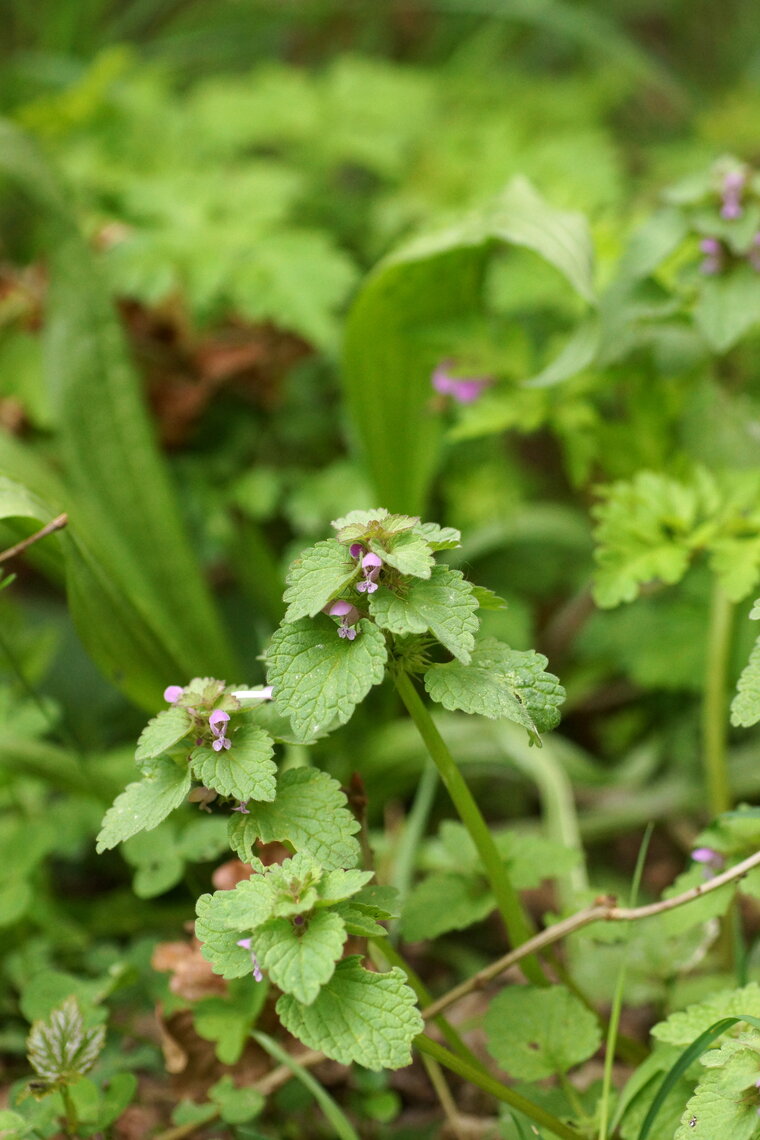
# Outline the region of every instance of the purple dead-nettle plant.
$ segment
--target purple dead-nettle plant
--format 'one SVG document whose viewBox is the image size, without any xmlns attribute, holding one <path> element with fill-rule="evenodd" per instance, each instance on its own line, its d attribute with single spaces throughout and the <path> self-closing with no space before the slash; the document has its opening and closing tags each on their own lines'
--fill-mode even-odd
<svg viewBox="0 0 760 1140">
<path fill-rule="evenodd" d="M 164 700 L 170 704 L 175 704 L 184 695 L 184 687 L 177 685 L 169 685 L 164 691 Z"/>
<path fill-rule="evenodd" d="M 263 976 L 256 954 L 251 948 L 252 938 L 245 938 L 237 941 L 237 945 L 244 949 L 249 951 L 251 958 L 253 976 L 255 981 L 259 982 L 263 980 Z"/>
<path fill-rule="evenodd" d="M 361 616 L 359 610 L 346 600 L 338 600 L 325 607 L 325 611 L 328 615 L 337 617 L 341 619 L 337 630 L 339 637 L 353 641 L 357 635 L 357 631 L 354 626 Z"/>
<path fill-rule="evenodd" d="M 467 404 L 475 402 L 492 381 L 487 377 L 466 377 L 458 376 L 452 373 L 453 361 L 447 360 L 440 363 L 431 375 L 431 382 L 434 389 L 440 394 L 451 396 L 457 403 Z"/>
<path fill-rule="evenodd" d="M 226 737 L 226 732 L 227 724 L 230 719 L 229 714 L 219 709 L 215 709 L 209 717 L 209 723 L 213 734 L 215 738 L 212 743 L 213 750 L 218 752 L 231 747 L 231 740 Z"/>
</svg>

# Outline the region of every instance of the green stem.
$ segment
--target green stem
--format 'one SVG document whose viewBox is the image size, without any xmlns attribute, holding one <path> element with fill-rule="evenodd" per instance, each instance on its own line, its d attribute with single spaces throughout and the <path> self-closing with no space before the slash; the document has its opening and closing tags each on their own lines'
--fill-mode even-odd
<svg viewBox="0 0 760 1140">
<path fill-rule="evenodd" d="M 396 677 L 396 687 L 403 702 L 421 736 L 458 813 L 478 852 L 512 945 L 516 947 L 529 939 L 532 933 L 531 926 L 489 829 L 467 785 L 408 674 L 400 671 Z M 534 957 L 526 957 L 521 965 L 528 979 L 537 984 L 548 984 L 540 965 Z"/>
<path fill-rule="evenodd" d="M 391 881 L 391 885 L 395 887 L 399 894 L 399 904 L 403 905 L 411 884 L 417 852 L 426 828 L 438 784 L 438 774 L 435 766 L 429 759 L 424 767 L 418 783 L 412 807 L 407 816 L 401 838 L 398 844 Z"/>
<path fill-rule="evenodd" d="M 702 722 L 703 751 L 708 803 L 712 815 L 718 815 L 730 809 L 732 799 L 727 764 L 727 671 L 732 632 L 734 605 L 726 596 L 720 584 L 716 580 L 712 593 L 707 641 L 707 666 L 704 688 Z"/>
<path fill-rule="evenodd" d="M 60 1090 L 65 1112 L 65 1127 L 66 1135 L 73 1138 L 77 1137 L 79 1132 L 79 1124 L 77 1111 L 69 1090 L 65 1085 Z"/>
<path fill-rule="evenodd" d="M 537 1124 L 544 1127 L 563 1140 L 581 1140 L 580 1133 L 544 1109 L 525 1098 L 511 1088 L 500 1083 L 483 1069 L 455 1056 L 442 1046 L 422 1034 L 415 1038 L 414 1045 L 420 1052 L 432 1057 L 441 1064 L 491 1095 L 523 1113 Z"/>
</svg>

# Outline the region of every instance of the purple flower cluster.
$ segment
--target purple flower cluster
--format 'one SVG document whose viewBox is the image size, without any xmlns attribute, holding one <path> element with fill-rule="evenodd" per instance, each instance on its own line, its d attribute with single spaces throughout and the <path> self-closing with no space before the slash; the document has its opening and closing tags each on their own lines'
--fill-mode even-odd
<svg viewBox="0 0 760 1140">
<path fill-rule="evenodd" d="M 491 382 L 490 378 L 484 377 L 462 377 L 451 374 L 453 363 L 450 359 L 441 362 L 433 372 L 431 378 L 432 387 L 440 394 L 451 396 L 457 403 L 464 404 L 472 403 L 478 399 L 484 390 Z"/>
</svg>

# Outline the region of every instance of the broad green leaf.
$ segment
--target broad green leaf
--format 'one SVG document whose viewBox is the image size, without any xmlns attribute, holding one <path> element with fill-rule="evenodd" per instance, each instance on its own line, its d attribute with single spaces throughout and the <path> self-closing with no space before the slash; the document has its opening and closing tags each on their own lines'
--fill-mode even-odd
<svg viewBox="0 0 760 1140">
<path fill-rule="evenodd" d="M 312 769 L 291 769 L 280 776 L 274 802 L 265 804 L 250 803 L 248 813 L 235 815 L 229 819 L 229 843 L 242 860 L 254 863 L 258 861 L 254 849 L 255 841 L 270 842 L 276 840 L 288 842 L 297 850 L 311 851 L 326 869 L 354 864 L 358 856 L 358 845 L 353 836 L 359 825 L 345 805 L 345 798 L 337 783 L 325 773 Z"/>
<path fill-rule="evenodd" d="M 344 344 L 343 377 L 349 412 L 379 499 L 393 510 L 421 513 L 439 460 L 444 422 L 431 411 L 431 374 L 439 362 L 440 349 L 417 334 L 420 328 L 450 324 L 478 316 L 483 310 L 482 292 L 487 262 L 496 244 L 516 245 L 532 250 L 562 273 L 572 290 L 589 303 L 594 304 L 592 248 L 587 225 L 582 216 L 557 210 L 544 201 L 526 180 L 518 177 L 493 201 L 440 232 L 414 239 L 383 260 L 367 278 L 349 313 Z"/>
<path fill-rule="evenodd" d="M 720 535 L 710 544 L 710 568 L 718 579 L 729 600 L 736 602 L 742 601 L 755 590 L 760 576 L 760 534 L 745 534 L 740 537 L 730 534 Z M 752 526 L 752 520 L 747 520 L 748 526 Z"/>
<path fill-rule="evenodd" d="M 383 562 L 396 569 L 399 573 L 429 580 L 434 562 L 432 552 L 426 540 L 413 532 L 407 531 L 394 536 L 389 542 L 384 543 L 371 539 L 369 543 L 370 549 L 382 558 Z"/>
<path fill-rule="evenodd" d="M 52 1083 L 59 1081 L 68 1082 L 85 1073 L 93 1066 L 104 1045 L 106 1031 L 104 1025 L 87 1029 L 76 999 L 73 995 L 51 1013 L 47 1021 L 36 1021 L 32 1026 L 27 1042 L 29 1061 L 37 1073 L 46 1080 Z"/>
<path fill-rule="evenodd" d="M 355 865 L 359 855 L 359 845 L 354 837 L 359 828 L 359 823 L 348 809 L 345 796 L 337 782 L 325 772 L 309 768 L 296 768 L 285 771 L 278 777 L 275 798 L 271 803 L 248 803 L 249 814 L 236 814 L 229 820 L 229 843 L 243 861 L 251 861 L 255 856 L 254 845 L 257 839 L 265 843 L 277 841 L 290 843 L 295 850 L 308 849 L 326 870 Z"/>
<path fill-rule="evenodd" d="M 105 815 L 100 833 L 97 838 L 97 848 L 98 853 L 113 847 L 141 831 L 150 831 L 185 801 L 191 786 L 191 773 L 187 766 L 178 765 L 169 760 L 158 761 L 152 771 L 141 781 L 129 784 Z"/>
<path fill-rule="evenodd" d="M 640 471 L 630 482 L 619 482 L 601 489 L 604 498 L 593 511 L 597 521 L 595 537 L 597 543 L 594 594 L 597 604 L 605 608 L 635 599 L 641 585 L 654 579 L 671 585 L 683 577 L 695 549 L 709 541 L 714 528 L 710 523 L 720 503 L 716 482 L 706 473 L 698 473 L 693 483 L 681 482 L 651 471 Z"/>
<path fill-rule="evenodd" d="M 746 1015 L 760 1017 L 760 986 L 754 981 L 741 988 L 721 990 L 704 1001 L 675 1012 L 665 1020 L 655 1025 L 651 1032 L 656 1040 L 673 1045 L 682 1046 L 690 1045 L 699 1035 L 723 1018 Z"/>
<path fill-rule="evenodd" d="M 159 757 L 187 735 L 191 727 L 191 719 L 187 710 L 179 707 L 171 707 L 163 710 L 150 720 L 138 738 L 135 760 L 139 766 L 144 766 L 144 761 Z"/>
<path fill-rule="evenodd" d="M 233 1065 L 239 1060 L 249 1038 L 251 1028 L 255 1023 L 267 996 L 268 988 L 267 984 L 255 983 L 252 979 L 234 980 L 230 982 L 226 997 L 210 997 L 197 1002 L 194 1007 L 194 1028 L 200 1037 L 215 1043 L 215 1050 L 218 1060 L 224 1064 Z"/>
<path fill-rule="evenodd" d="M 283 621 L 294 622 L 300 618 L 315 616 L 333 598 L 359 574 L 358 564 L 350 555 L 346 547 L 334 539 L 327 539 L 304 551 L 290 566 L 286 579 L 287 587 L 283 596 L 285 602 L 290 602 Z"/>
<path fill-rule="evenodd" d="M 485 1016 L 488 1050 L 500 1066 L 514 1077 L 530 1081 L 539 1080 L 568 1070 L 593 1055 L 600 1043 L 601 1031 L 596 1017 L 576 996 L 562 986 L 556 985 L 546 988 L 528 985 L 506 987 L 491 1001 Z"/>
<path fill-rule="evenodd" d="M 483 919 L 495 908 L 494 896 L 481 876 L 443 872 L 429 875 L 413 888 L 403 905 L 401 928 L 405 940 L 413 942 L 433 939 L 448 931 L 464 929 Z"/>
<path fill-rule="evenodd" d="M 451 527 L 442 527 L 432 522 L 418 523 L 414 531 L 423 537 L 433 551 L 457 548 L 461 546 L 461 532 Z"/>
<path fill-rule="evenodd" d="M 191 754 L 190 761 L 194 774 L 206 787 L 214 789 L 222 795 L 233 796 L 240 800 L 272 801 L 275 797 L 276 764 L 271 759 L 273 752 L 273 741 L 267 732 L 259 726 L 246 723 L 230 732 L 231 747 L 217 752 L 207 745 L 196 747 Z"/>
<path fill-rule="evenodd" d="M 213 971 L 228 979 L 242 977 L 252 972 L 252 962 L 250 952 L 236 943 L 271 917 L 275 902 L 268 876 L 256 874 L 250 879 L 239 882 L 233 890 L 201 895 L 197 902 L 195 933 L 201 944 L 202 955 L 212 964 Z"/>
<path fill-rule="evenodd" d="M 537 374 L 523 381 L 523 386 L 530 389 L 536 389 L 552 387 L 576 375 L 592 363 L 599 347 L 600 333 L 598 321 L 594 319 L 581 324 L 577 330 L 569 337 L 564 346 L 555 358 Z"/>
<path fill-rule="evenodd" d="M 736 265 L 724 274 L 713 276 L 704 280 L 694 310 L 694 319 L 712 349 L 718 353 L 723 353 L 735 344 L 760 321 L 760 280 L 755 270 L 746 265 Z"/>
<path fill-rule="evenodd" d="M 431 632 L 454 656 L 464 663 L 468 662 L 475 643 L 474 635 L 480 625 L 476 613 L 478 604 L 472 593 L 472 588 L 459 571 L 443 566 L 435 566 L 429 580 L 417 579 L 399 586 L 398 593 L 382 587 L 370 597 L 370 611 L 378 625 L 396 634 Z"/>
<path fill-rule="evenodd" d="M 348 934 L 357 937 L 374 938 L 387 936 L 387 932 L 365 908 L 359 905 L 355 905 L 353 899 L 334 904 L 331 912 L 340 916 Z"/>
<path fill-rule="evenodd" d="M 507 609 L 508 605 L 505 600 L 489 589 L 481 586 L 472 585 L 472 594 L 478 604 L 479 609 L 496 611 Z"/>
<path fill-rule="evenodd" d="M 412 1040 L 423 1028 L 422 1018 L 415 1006 L 415 995 L 407 984 L 403 971 L 395 968 L 384 974 L 370 972 L 362 968 L 358 957 L 349 957 L 338 964 L 330 980 L 320 991 L 313 1003 L 304 1005 L 288 994 L 279 999 L 276 1009 L 284 1027 L 311 1049 L 317 1049 L 342 1064 L 357 1063 L 370 1070 L 397 1069 L 410 1064 Z"/>
<path fill-rule="evenodd" d="M 752 1140 L 757 1136 L 758 1122 L 757 1102 L 752 1095 L 746 1095 L 745 1089 L 753 1088 L 760 1075 L 756 1050 L 744 1049 L 743 1067 L 736 1076 L 740 1084 L 738 1088 L 724 1088 L 725 1075 L 720 1072 L 711 1072 L 701 1079 L 685 1108 L 680 1123 L 673 1140 L 689 1140 L 692 1136 L 706 1140 Z"/>
<path fill-rule="evenodd" d="M 181 879 L 185 865 L 185 861 L 177 850 L 176 831 L 172 821 L 168 820 L 150 833 L 142 832 L 125 841 L 123 849 L 124 858 L 136 869 L 133 881 L 133 889 L 139 898 L 151 898 L 160 895 L 173 887 Z"/>
<path fill-rule="evenodd" d="M 261 967 L 284 993 L 290 994 L 306 1006 L 315 999 L 321 988 L 332 976 L 347 936 L 343 921 L 338 915 L 326 910 L 317 910 L 306 916 L 302 926 L 297 926 L 288 918 L 273 918 L 253 932 L 251 944 Z"/>
<path fill-rule="evenodd" d="M 564 690 L 554 675 L 543 671 L 548 659 L 533 651 L 517 651 L 492 638 L 485 638 L 477 643 L 470 664 L 464 665 L 456 661 L 430 667 L 425 674 L 425 686 L 431 698 L 448 709 L 486 716 L 493 719 L 506 718 L 524 727 L 535 742 L 540 743 L 539 733 L 550 731 L 560 722 L 559 707 L 564 699 Z"/>
<path fill-rule="evenodd" d="M 652 921 L 658 924 L 662 931 L 663 942 L 698 925 L 702 925 L 726 913 L 735 894 L 737 883 L 730 882 L 720 888 L 692 901 L 688 906 L 683 906 L 655 917 Z M 663 892 L 663 899 L 677 896 L 687 890 L 697 888 L 704 879 L 704 867 L 693 863 L 685 872 L 678 876 L 674 882 Z"/>
<path fill-rule="evenodd" d="M 217 1105 L 221 1119 L 229 1125 L 243 1124 L 259 1115 L 266 1103 L 265 1096 L 257 1089 L 250 1086 L 237 1086 L 230 1075 L 226 1074 L 209 1089 L 209 1097 L 213 1103 Z"/>
<path fill-rule="evenodd" d="M 381 682 L 384 675 L 387 650 L 382 632 L 365 619 L 356 625 L 357 635 L 353 641 L 339 638 L 334 622 L 321 615 L 313 620 L 305 619 L 281 626 L 273 635 L 267 651 L 268 683 L 274 686 L 278 706 L 291 720 L 297 733 L 314 734 L 331 726 L 345 723 L 372 686 Z"/>
<path fill-rule="evenodd" d="M 749 727 L 755 724 L 760 718 L 760 636 L 755 642 L 748 661 L 739 678 L 736 692 L 731 705 L 731 722 L 734 726 Z"/>
<path fill-rule="evenodd" d="M 361 891 L 370 881 L 373 877 L 373 871 L 364 871 L 356 868 L 338 869 L 330 871 L 323 875 L 317 887 L 318 901 L 317 906 L 327 906 L 345 900 Z"/>
</svg>

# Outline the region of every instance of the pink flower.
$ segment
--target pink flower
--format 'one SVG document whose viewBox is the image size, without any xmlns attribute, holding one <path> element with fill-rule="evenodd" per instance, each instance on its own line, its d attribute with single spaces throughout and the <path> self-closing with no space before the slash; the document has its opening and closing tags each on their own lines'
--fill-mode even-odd
<svg viewBox="0 0 760 1140">
<path fill-rule="evenodd" d="M 181 698 L 184 693 L 183 687 L 176 685 L 169 685 L 164 691 L 163 698 L 170 704 L 174 704 Z"/>
<path fill-rule="evenodd" d="M 229 714 L 220 709 L 216 709 L 209 715 L 209 723 L 213 734 L 215 738 L 212 743 L 213 750 L 218 752 L 231 747 L 231 741 L 225 736 L 227 724 L 230 719 Z"/>
<path fill-rule="evenodd" d="M 340 599 L 328 605 L 324 611 L 330 616 L 340 617 L 341 621 L 337 631 L 339 636 L 350 641 L 354 640 L 358 631 L 353 627 L 361 616 L 359 610 L 346 600 Z"/>
<path fill-rule="evenodd" d="M 491 383 L 490 378 L 484 377 L 460 377 L 451 374 L 450 370 L 453 366 L 453 361 L 447 360 L 438 365 L 432 374 L 431 381 L 433 388 L 438 392 L 444 395 L 449 395 L 457 402 L 461 404 L 468 404 L 477 400 L 487 386 Z"/>
<path fill-rule="evenodd" d="M 378 588 L 377 579 L 382 568 L 383 563 L 379 556 L 371 552 L 369 552 L 362 557 L 361 564 L 364 577 L 356 586 L 357 591 L 361 593 L 374 593 Z"/>
<path fill-rule="evenodd" d="M 251 938 L 237 940 L 237 945 L 250 952 L 253 971 L 253 976 L 255 981 L 259 982 L 263 980 L 263 975 L 260 968 L 257 957 L 251 948 Z"/>
</svg>

